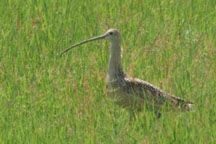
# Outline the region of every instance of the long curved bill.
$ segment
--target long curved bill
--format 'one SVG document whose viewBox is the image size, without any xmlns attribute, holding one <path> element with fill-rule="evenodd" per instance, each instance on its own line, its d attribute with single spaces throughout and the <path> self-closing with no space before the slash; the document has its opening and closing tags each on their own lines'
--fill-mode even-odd
<svg viewBox="0 0 216 144">
<path fill-rule="evenodd" d="M 65 53 L 69 51 L 71 49 L 80 45 L 84 44 L 88 42 L 97 40 L 102 39 L 104 39 L 107 35 L 108 34 L 103 34 L 105 35 L 102 35 L 88 39 L 88 40 L 81 41 L 81 42 L 73 45 L 68 48 L 61 53 L 60 52 L 60 56 L 61 56 Z"/>
</svg>

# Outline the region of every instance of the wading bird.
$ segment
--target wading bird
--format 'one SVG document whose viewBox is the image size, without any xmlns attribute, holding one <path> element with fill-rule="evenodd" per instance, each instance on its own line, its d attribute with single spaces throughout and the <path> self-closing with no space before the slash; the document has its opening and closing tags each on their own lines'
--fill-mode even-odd
<svg viewBox="0 0 216 144">
<path fill-rule="evenodd" d="M 70 50 L 70 49 L 88 42 L 97 40 L 102 39 L 106 39 L 110 41 L 110 53 L 108 70 L 106 82 L 107 86 L 107 90 L 108 96 L 114 99 L 116 103 L 125 108 L 132 110 L 137 110 L 137 111 L 142 109 L 144 105 L 149 109 L 153 109 L 156 114 L 160 115 L 160 110 L 163 104 L 169 104 L 170 108 L 175 108 L 183 110 L 190 110 L 192 107 L 192 102 L 183 99 L 166 93 L 159 88 L 145 81 L 135 78 L 128 77 L 124 72 L 122 67 L 121 60 L 121 49 L 122 51 L 121 42 L 121 35 L 119 31 L 115 29 L 109 29 L 105 34 L 82 41 L 79 43 L 71 46 L 60 54 L 61 55 L 65 53 Z"/>
</svg>

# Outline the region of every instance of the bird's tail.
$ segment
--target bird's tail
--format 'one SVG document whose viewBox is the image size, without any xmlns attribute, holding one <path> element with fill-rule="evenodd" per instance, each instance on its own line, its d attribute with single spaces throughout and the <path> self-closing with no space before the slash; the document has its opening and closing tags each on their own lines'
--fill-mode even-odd
<svg viewBox="0 0 216 144">
<path fill-rule="evenodd" d="M 190 101 L 185 100 L 181 98 L 173 96 L 170 96 L 170 99 L 172 103 L 173 104 L 179 108 L 185 111 L 188 111 L 193 109 L 193 105 L 194 103 Z"/>
</svg>

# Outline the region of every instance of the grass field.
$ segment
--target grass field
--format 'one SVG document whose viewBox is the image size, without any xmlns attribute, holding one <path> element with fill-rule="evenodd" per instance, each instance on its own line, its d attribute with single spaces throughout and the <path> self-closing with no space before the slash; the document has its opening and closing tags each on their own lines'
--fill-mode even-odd
<svg viewBox="0 0 216 144">
<path fill-rule="evenodd" d="M 47 1 L 25 0 L 1 0 L 0 13 L 0 143 L 72 143 L 76 144 L 87 143 L 121 144 L 162 143 L 196 143 L 204 144 L 216 142 L 216 34 L 216 0 L 124 0 L 114 1 L 108 0 L 104 1 L 94 0 L 64 0 L 60 1 L 54 0 Z M 166 91 L 180 97 L 191 100 L 196 103 L 193 112 L 182 112 L 164 111 L 160 119 L 156 119 L 153 113 L 146 110 L 142 112 L 136 120 L 130 121 L 128 112 L 114 104 L 112 100 L 106 97 L 106 86 L 105 81 L 108 64 L 109 52 L 109 42 L 103 40 L 90 43 L 74 49 L 62 57 L 55 56 L 69 46 L 80 41 L 106 32 L 110 28 L 116 28 L 122 33 L 122 45 L 124 49 L 123 58 L 123 67 L 128 75 L 142 79 L 154 84 Z"/>
</svg>

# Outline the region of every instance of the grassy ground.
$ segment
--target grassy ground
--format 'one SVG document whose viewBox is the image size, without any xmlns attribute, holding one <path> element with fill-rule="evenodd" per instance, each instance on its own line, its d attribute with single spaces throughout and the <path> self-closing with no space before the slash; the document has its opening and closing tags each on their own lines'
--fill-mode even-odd
<svg viewBox="0 0 216 144">
<path fill-rule="evenodd" d="M 216 0 L 211 0 L 136 0 L 103 1 L 95 0 L 64 0 L 60 1 L 54 0 L 48 1 L 22 0 L 1 0 L 0 13 L 0 114 L 0 143 L 118 143 L 167 143 L 214 143 L 216 139 L 216 89 Z M 161 119 L 155 119 L 153 113 L 144 110 L 137 119 L 131 122 L 127 111 L 117 106 L 106 96 L 105 81 L 109 55 L 109 43 L 105 41 L 93 42 L 72 50 L 62 57 L 55 56 L 72 44 L 103 33 L 110 28 L 117 28 L 122 34 L 124 51 L 123 65 L 127 74 L 150 82 L 175 95 L 191 100 L 196 103 L 194 112 L 163 112 Z"/>
</svg>

